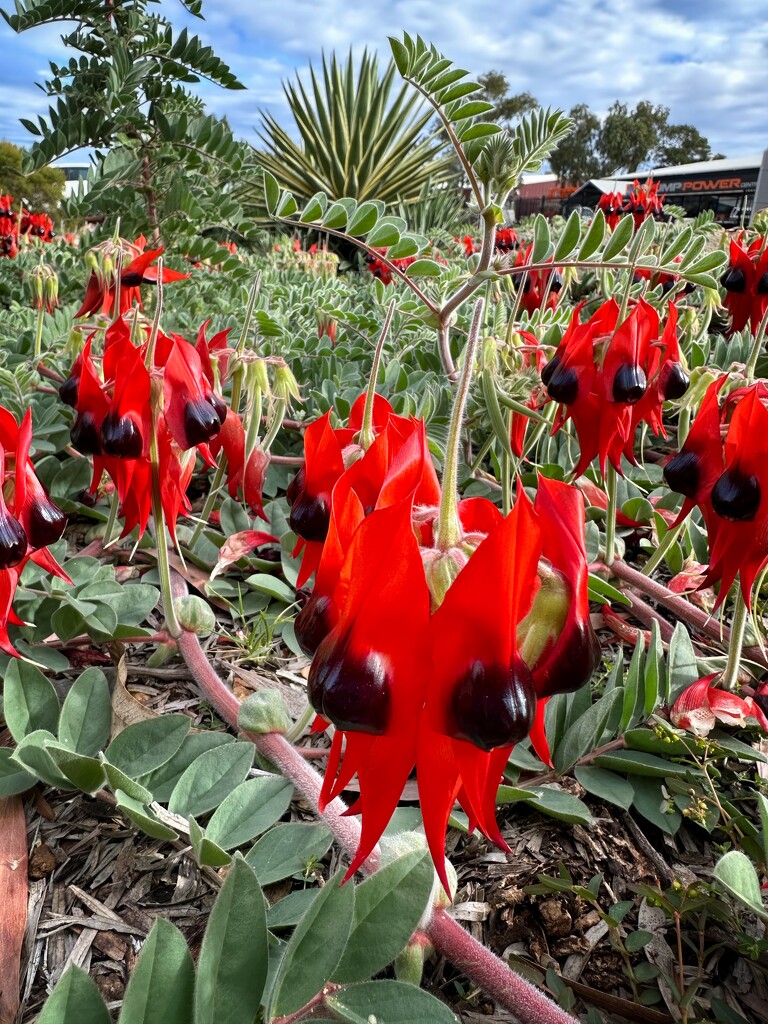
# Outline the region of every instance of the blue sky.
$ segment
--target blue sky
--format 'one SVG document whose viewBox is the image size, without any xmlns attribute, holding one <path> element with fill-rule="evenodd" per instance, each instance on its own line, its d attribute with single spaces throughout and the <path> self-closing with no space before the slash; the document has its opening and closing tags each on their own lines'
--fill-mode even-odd
<svg viewBox="0 0 768 1024">
<path fill-rule="evenodd" d="M 288 120 L 280 81 L 306 70 L 324 51 L 372 48 L 388 59 L 387 35 L 417 32 L 474 75 L 493 68 L 507 74 L 512 91 L 529 91 L 542 103 L 568 108 L 582 101 L 601 116 L 616 98 L 631 105 L 642 98 L 669 106 L 673 123 L 693 123 L 708 139 L 714 150 L 733 157 L 758 153 L 768 146 L 768 24 L 764 0 L 666 0 L 416 0 L 384 0 L 352 3 L 345 0 L 203 0 L 204 22 L 189 16 L 177 0 L 162 0 L 161 11 L 179 28 L 186 24 L 225 59 L 248 89 L 234 93 L 204 84 L 194 88 L 217 114 L 226 114 L 238 134 L 255 143 L 260 108 L 268 110 L 280 120 Z M 46 112 L 47 99 L 34 83 L 46 79 L 48 59 L 62 61 L 71 55 L 61 44 L 62 26 L 32 30 L 16 38 L 4 21 L 0 24 L 0 41 L 7 58 L 0 65 L 0 137 L 27 145 L 31 138 L 17 119 Z"/>
</svg>

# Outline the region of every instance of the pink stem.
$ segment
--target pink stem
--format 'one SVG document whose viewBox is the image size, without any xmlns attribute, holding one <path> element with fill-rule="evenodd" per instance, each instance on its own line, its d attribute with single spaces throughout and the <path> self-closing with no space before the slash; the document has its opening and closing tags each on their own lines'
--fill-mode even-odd
<svg viewBox="0 0 768 1024">
<path fill-rule="evenodd" d="M 515 1014 L 521 1024 L 573 1024 L 573 1019 L 468 933 L 442 910 L 438 909 L 426 931 L 435 948 L 458 967 L 502 1007 Z M 260 752 L 279 768 L 312 807 L 318 808 L 322 778 L 280 733 L 262 734 L 243 733 Z M 230 725 L 237 727 L 239 701 L 211 666 L 194 633 L 183 631 L 178 641 L 178 647 L 192 675 L 207 699 Z M 352 856 L 356 850 L 360 839 L 360 825 L 356 818 L 342 816 L 347 807 L 339 797 L 324 808 L 321 815 L 342 847 Z M 186 584 L 176 572 L 171 571 L 171 581 L 174 600 L 186 593 Z M 363 870 L 369 874 L 376 869 L 378 859 L 375 853 L 365 863 Z"/>
</svg>

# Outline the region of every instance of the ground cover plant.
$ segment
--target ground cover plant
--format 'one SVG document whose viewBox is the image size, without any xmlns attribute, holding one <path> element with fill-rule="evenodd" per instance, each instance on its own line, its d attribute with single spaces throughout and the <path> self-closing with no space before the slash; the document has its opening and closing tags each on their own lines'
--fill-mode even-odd
<svg viewBox="0 0 768 1024">
<path fill-rule="evenodd" d="M 652 182 L 610 199 L 593 216 L 503 225 L 503 203 L 522 173 L 539 169 L 571 127 L 560 111 L 534 109 L 513 129 L 499 127 L 469 76 L 418 38 L 392 39 L 393 69 L 451 143 L 470 192 L 465 207 L 426 186 L 406 203 L 353 195 L 294 196 L 270 166 L 259 177 L 272 234 L 209 235 L 188 246 L 190 219 L 151 215 L 153 189 L 78 239 L 45 241 L 22 231 L 0 266 L 0 642 L 3 676 L 0 758 L 0 1021 L 253 1024 L 257 1021 L 560 1021 L 757 1022 L 766 1001 L 768 808 L 765 789 L 768 721 L 762 578 L 765 563 L 768 252 L 764 222 L 729 236 L 704 215 L 693 222 L 657 203 Z M 168 120 L 139 124 L 134 142 L 160 182 L 172 163 L 155 136 Z M 101 46 L 144 45 L 134 15 L 91 28 Z M 231 82 L 212 56 L 162 36 L 162 46 Z M 57 14 L 22 4 L 16 29 Z M 106 156 L 100 210 L 116 183 Z M 153 49 L 145 76 L 171 73 Z M 58 140 L 40 123 L 45 146 Z"/>
</svg>

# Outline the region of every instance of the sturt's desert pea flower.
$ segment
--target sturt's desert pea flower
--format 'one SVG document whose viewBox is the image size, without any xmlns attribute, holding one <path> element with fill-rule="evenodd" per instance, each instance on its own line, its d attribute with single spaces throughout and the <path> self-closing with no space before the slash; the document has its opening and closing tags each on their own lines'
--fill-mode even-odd
<svg viewBox="0 0 768 1024">
<path fill-rule="evenodd" d="M 731 317 L 730 334 L 740 331 L 749 325 L 752 334 L 756 333 L 768 307 L 768 244 L 765 237 L 757 237 L 745 248 L 743 232 L 737 239 L 731 239 L 729 253 L 730 258 L 728 267 L 720 280 L 725 292 L 724 305 Z"/>
<path fill-rule="evenodd" d="M 600 651 L 589 620 L 583 498 L 578 490 L 557 481 L 541 481 L 534 506 L 523 490 L 507 518 L 485 497 L 457 502 L 458 533 L 441 545 L 439 523 L 441 497 L 421 421 L 396 417 L 382 403 L 374 443 L 345 468 L 343 451 L 355 442 L 349 426 L 335 436 L 328 420 L 306 439 L 306 470 L 293 497 L 315 502 L 320 494 L 329 512 L 317 563 L 315 590 L 296 621 L 297 638 L 313 657 L 308 682 L 311 703 L 318 714 L 314 729 L 336 726 L 323 789 L 324 803 L 341 793 L 356 774 L 361 795 L 352 810 L 362 814 L 362 838 L 350 874 L 367 858 L 391 818 L 409 775 L 415 768 L 428 842 L 439 873 L 445 883 L 443 850 L 446 821 L 457 798 L 468 815 L 472 826 L 506 849 L 495 819 L 495 795 L 511 748 L 529 735 L 540 758 L 550 761 L 542 716 L 548 697 L 577 688 L 589 679 Z M 308 487 L 309 480 L 319 481 L 320 491 Z M 325 477 L 313 463 L 320 457 Z"/>
<path fill-rule="evenodd" d="M 710 385 L 681 451 L 667 463 L 663 473 L 670 487 L 685 496 L 678 523 L 696 506 L 700 508 L 707 527 L 711 564 L 701 586 L 721 585 L 715 607 L 720 607 L 738 573 L 743 598 L 749 609 L 755 579 L 768 560 L 768 388 L 762 381 L 735 389 L 720 400 L 729 377 L 721 377 Z"/>
<path fill-rule="evenodd" d="M 642 298 L 619 324 L 619 305 L 612 298 L 599 307 L 586 323 L 580 323 L 581 306 L 577 309 L 553 357 L 541 372 L 550 399 L 561 405 L 553 429 L 557 432 L 570 417 L 574 424 L 580 445 L 580 458 L 575 472 L 581 475 L 598 455 L 602 473 L 608 461 L 620 473 L 622 454 L 634 462 L 633 446 L 636 428 L 646 421 L 654 432 L 664 435 L 661 412 L 664 401 L 680 397 L 688 387 L 688 376 L 682 365 L 676 332 L 678 311 L 670 304 L 665 329 L 660 335 L 659 314 Z"/>
<path fill-rule="evenodd" d="M 675 701 L 670 711 L 670 720 L 674 726 L 692 732 L 699 737 L 706 737 L 718 722 L 732 727 L 744 727 L 750 718 L 755 720 L 764 731 L 768 732 L 768 720 L 759 703 L 750 696 L 743 698 L 728 690 L 719 688 L 717 684 L 719 674 L 715 673 L 699 680 L 685 689 Z"/>
<path fill-rule="evenodd" d="M 153 264 L 164 251 L 162 247 L 152 250 L 146 250 L 146 239 L 142 234 L 133 244 L 124 239 L 111 240 L 89 250 L 88 259 L 91 269 L 83 302 L 74 319 L 98 313 L 121 316 L 136 304 L 141 308 L 142 304 L 140 288 L 141 284 L 156 283 L 158 279 L 158 268 Z M 161 281 L 165 284 L 188 278 L 189 274 L 163 267 Z M 114 310 L 118 289 L 119 293 L 119 308 Z"/>
<path fill-rule="evenodd" d="M 8 624 L 25 625 L 13 612 L 12 605 L 19 579 L 28 560 L 67 582 L 72 582 L 47 548 L 61 538 L 66 524 L 66 517 L 52 501 L 38 479 L 30 457 L 32 438 L 31 413 L 28 409 L 19 425 L 10 410 L 0 406 L 0 649 L 11 656 L 19 657 L 8 634 Z"/>
</svg>

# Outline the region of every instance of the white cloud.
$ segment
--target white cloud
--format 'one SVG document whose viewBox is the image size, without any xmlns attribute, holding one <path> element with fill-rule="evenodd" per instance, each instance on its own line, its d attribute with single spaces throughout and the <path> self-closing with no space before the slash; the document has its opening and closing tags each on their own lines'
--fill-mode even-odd
<svg viewBox="0 0 768 1024">
<path fill-rule="evenodd" d="M 693 124 L 708 138 L 713 148 L 732 156 L 756 153 L 768 146 L 768 25 L 764 17 L 764 0 L 733 0 L 727 13 L 719 0 L 648 0 L 514 0 L 392 0 L 387 4 L 351 3 L 346 0 L 285 0 L 235 4 L 228 0 L 204 0 L 205 21 L 188 18 L 189 25 L 227 61 L 249 90 L 231 93 L 203 83 L 198 90 L 216 113 L 227 114 L 236 130 L 251 140 L 261 107 L 283 120 L 288 116 L 280 81 L 318 61 L 322 51 L 370 48 L 388 60 L 387 35 L 418 32 L 474 75 L 492 68 L 506 73 L 513 91 L 530 91 L 543 103 L 566 108 L 584 102 L 601 116 L 616 98 L 632 106 L 641 98 L 670 107 L 671 122 Z M 0 68 L 0 89 L 13 86 L 2 107 L 8 120 L 40 108 L 40 94 L 30 82 L 26 92 L 15 73 L 11 84 Z M 37 68 L 41 53 L 58 60 L 63 52 L 58 32 L 33 30 L 13 42 Z M 177 8 L 169 7 L 169 16 L 181 23 Z"/>
</svg>

